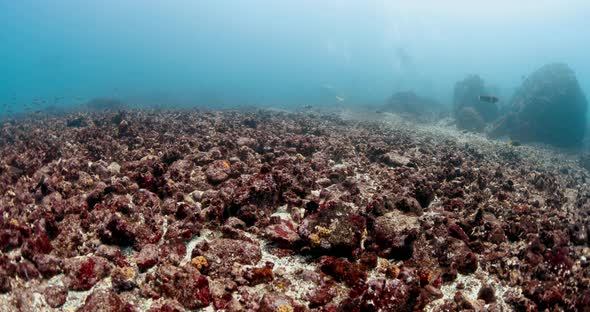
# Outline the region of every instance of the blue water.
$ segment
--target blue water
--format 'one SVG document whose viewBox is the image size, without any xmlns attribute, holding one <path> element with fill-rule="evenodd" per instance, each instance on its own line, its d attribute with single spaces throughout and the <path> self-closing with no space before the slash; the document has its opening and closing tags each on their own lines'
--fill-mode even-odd
<svg viewBox="0 0 590 312">
<path fill-rule="evenodd" d="M 35 97 L 46 99 L 45 105 L 77 105 L 96 96 L 116 97 L 139 103 L 167 102 L 171 105 L 229 105 L 292 106 L 305 104 L 324 105 L 363 105 L 381 103 L 394 92 L 407 90 L 433 97 L 446 104 L 450 102 L 454 83 L 468 74 L 477 73 L 488 83 L 499 87 L 499 96 L 508 97 L 525 76 L 546 63 L 564 62 L 574 69 L 586 94 L 590 94 L 590 41 L 586 32 L 590 27 L 590 1 L 507 0 L 487 1 L 306 0 L 302 1 L 252 0 L 219 1 L 193 0 L 87 0 L 0 0 L 0 103 L 7 103 L 10 110 L 17 112 Z M 346 100 L 337 102 L 336 95 Z"/>
</svg>

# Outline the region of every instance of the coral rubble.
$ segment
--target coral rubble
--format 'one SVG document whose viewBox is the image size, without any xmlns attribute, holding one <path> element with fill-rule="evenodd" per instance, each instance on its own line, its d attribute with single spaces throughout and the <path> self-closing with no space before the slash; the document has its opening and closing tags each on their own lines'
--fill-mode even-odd
<svg viewBox="0 0 590 312">
<path fill-rule="evenodd" d="M 130 111 L 123 113 L 108 111 L 3 123 L 0 130 L 0 306 L 44 310 L 59 309 L 85 311 L 179 311 L 203 309 L 233 311 L 445 311 L 465 309 L 480 311 L 519 310 L 582 310 L 590 303 L 589 234 L 590 188 L 585 184 L 589 174 L 565 156 L 527 146 L 515 147 L 493 142 L 474 134 L 394 123 L 386 118 L 379 121 L 347 120 L 334 115 L 319 116 L 271 111 Z"/>
</svg>

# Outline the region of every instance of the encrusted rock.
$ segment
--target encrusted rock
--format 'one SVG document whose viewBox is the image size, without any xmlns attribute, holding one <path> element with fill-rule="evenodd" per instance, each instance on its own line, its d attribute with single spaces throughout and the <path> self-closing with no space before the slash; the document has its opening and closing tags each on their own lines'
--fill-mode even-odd
<svg viewBox="0 0 590 312">
<path fill-rule="evenodd" d="M 292 221 L 288 220 L 280 220 L 278 224 L 274 224 L 270 225 L 265 229 L 265 233 L 268 238 L 272 241 L 280 246 L 285 247 L 292 247 L 296 245 L 300 241 L 300 237 L 297 232 L 296 228 Z"/>
<path fill-rule="evenodd" d="M 209 264 L 208 271 L 210 276 L 224 276 L 230 273 L 234 263 L 250 265 L 257 263 L 261 259 L 262 255 L 260 248 L 257 244 L 245 241 L 222 238 L 220 239 L 216 239 L 203 246 L 198 246 L 193 250 L 192 257 L 200 256 L 204 256 Z"/>
<path fill-rule="evenodd" d="M 69 290 L 80 291 L 88 290 L 110 273 L 112 266 L 106 259 L 100 257 L 96 257 L 85 257 L 66 260 L 65 271 L 66 275 L 64 281 Z"/>
<path fill-rule="evenodd" d="M 382 256 L 389 258 L 404 259 L 411 257 L 413 251 L 412 246 L 413 241 L 417 238 L 419 226 L 418 219 L 415 215 L 403 213 L 397 210 L 394 210 L 376 219 L 374 225 L 374 234 L 375 242 L 384 248 L 380 252 Z"/>
<path fill-rule="evenodd" d="M 95 290 L 85 299 L 84 305 L 79 308 L 76 312 L 127 312 L 136 311 L 136 309 L 129 303 L 123 301 L 118 295 L 111 291 L 107 290 Z"/>
<path fill-rule="evenodd" d="M 58 308 L 62 306 L 66 301 L 67 299 L 68 291 L 66 287 L 62 286 L 49 286 L 44 290 L 45 300 L 50 307 L 54 308 Z"/>
<path fill-rule="evenodd" d="M 144 271 L 154 266 L 158 261 L 158 250 L 156 245 L 152 244 L 147 244 L 149 245 L 144 246 L 139 253 L 136 258 L 136 263 L 140 270 Z"/>
</svg>

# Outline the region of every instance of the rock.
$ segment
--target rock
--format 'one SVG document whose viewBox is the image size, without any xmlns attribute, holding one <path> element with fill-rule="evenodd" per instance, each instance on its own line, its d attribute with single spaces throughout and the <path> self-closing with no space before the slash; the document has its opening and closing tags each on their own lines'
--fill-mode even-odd
<svg viewBox="0 0 590 312">
<path fill-rule="evenodd" d="M 45 300 L 50 307 L 54 308 L 58 308 L 62 306 L 66 301 L 67 299 L 68 291 L 66 287 L 62 286 L 50 286 L 45 289 L 44 293 L 45 297 Z"/>
<path fill-rule="evenodd" d="M 133 289 L 137 286 L 136 279 L 137 273 L 133 267 L 128 266 L 126 267 L 118 267 L 113 270 L 111 275 L 111 279 L 113 288 L 116 292 L 128 291 Z"/>
<path fill-rule="evenodd" d="M 458 307 L 460 311 L 466 310 L 475 311 L 482 311 L 483 309 L 483 302 L 475 300 L 471 300 L 464 295 L 460 292 L 456 292 L 458 293 L 455 293 L 454 300 Z"/>
<path fill-rule="evenodd" d="M 473 273 L 477 270 L 478 266 L 478 262 L 477 257 L 474 253 L 470 252 L 461 254 L 457 257 L 457 261 L 455 262 L 458 272 L 465 275 Z"/>
<path fill-rule="evenodd" d="M 207 168 L 206 173 L 207 181 L 215 185 L 225 181 L 229 178 L 229 174 L 231 173 L 230 164 L 228 161 L 222 160 L 217 160 L 210 164 Z"/>
<path fill-rule="evenodd" d="M 496 124 L 490 134 L 495 137 L 507 135 L 518 141 L 527 142 L 539 142 L 562 147 L 579 146 L 582 142 L 586 129 L 586 116 L 588 105 L 586 97 L 578 82 L 574 72 L 565 64 L 557 63 L 543 66 L 528 77 L 515 93 L 511 101 L 510 113 Z"/>
<path fill-rule="evenodd" d="M 409 197 L 403 197 L 399 199 L 395 202 L 395 207 L 401 211 L 407 213 L 411 213 L 415 214 L 419 216 L 423 214 L 423 210 L 421 205 L 420 204 L 415 198 Z"/>
<path fill-rule="evenodd" d="M 346 300 L 341 303 L 340 308 L 343 311 L 401 311 L 412 310 L 410 304 L 413 294 L 419 291 L 419 289 L 413 289 L 401 280 L 397 279 L 390 280 L 380 279 L 375 279 L 368 282 L 368 289 L 361 298 L 360 302 L 356 303 Z"/>
<path fill-rule="evenodd" d="M 136 311 L 131 304 L 124 302 L 118 295 L 113 292 L 108 290 L 104 290 L 100 289 L 94 291 L 87 297 L 83 306 L 79 308 L 76 312 L 127 312 Z"/>
<path fill-rule="evenodd" d="M 383 163 L 389 166 L 394 167 L 408 166 L 411 162 L 412 161 L 408 158 L 404 156 L 394 153 L 387 153 L 383 155 L 382 155 L 380 159 Z"/>
<path fill-rule="evenodd" d="M 62 272 L 63 263 L 63 259 L 50 255 L 42 254 L 35 257 L 34 261 L 39 272 L 46 278 L 50 278 Z"/>
<path fill-rule="evenodd" d="M 220 279 L 211 281 L 210 286 L 210 290 L 214 308 L 218 310 L 226 309 L 228 305 L 231 301 L 233 297 L 231 292 L 237 288 L 237 284 L 230 279 Z"/>
<path fill-rule="evenodd" d="M 590 306 L 590 290 L 585 290 L 578 294 L 578 297 L 575 304 L 575 308 L 579 311 L 582 311 L 587 312 Z"/>
<path fill-rule="evenodd" d="M 258 312 L 289 312 L 294 311 L 294 300 L 286 295 L 281 293 L 271 292 L 265 294 L 260 302 Z"/>
<path fill-rule="evenodd" d="M 121 166 L 116 162 L 111 162 L 107 168 L 108 171 L 113 174 L 118 174 L 120 172 Z"/>
<path fill-rule="evenodd" d="M 136 263 L 138 267 L 142 272 L 154 266 L 158 261 L 158 249 L 156 245 L 152 244 L 148 244 L 143 247 L 139 253 L 136 258 Z"/>
<path fill-rule="evenodd" d="M 486 304 L 492 303 L 497 301 L 496 300 L 495 291 L 493 287 L 489 285 L 485 285 L 480 288 L 477 298 L 478 299 L 484 300 Z"/>
<path fill-rule="evenodd" d="M 427 208 L 434 199 L 435 197 L 435 192 L 432 186 L 429 184 L 425 182 L 421 182 L 416 184 L 414 195 L 416 199 L 419 203 L 422 208 Z"/>
<path fill-rule="evenodd" d="M 325 256 L 320 259 L 320 267 L 323 272 L 333 277 L 337 281 L 341 281 L 345 283 L 350 287 L 355 287 L 357 284 L 365 282 L 367 278 L 367 274 L 364 270 L 363 266 L 357 263 L 352 263 L 345 259 L 341 258 L 337 258 L 329 256 Z"/>
<path fill-rule="evenodd" d="M 376 218 L 374 226 L 373 234 L 375 241 L 382 249 L 380 250 L 381 256 L 388 258 L 393 257 L 397 259 L 406 259 L 411 257 L 413 251 L 412 248 L 413 241 L 417 238 L 417 233 L 420 227 L 418 219 L 415 215 L 405 214 L 397 210 L 394 210 L 380 217 Z"/>
<path fill-rule="evenodd" d="M 366 219 L 357 213 L 350 207 L 340 202 L 332 201 L 320 206 L 317 212 L 306 217 L 301 223 L 298 229 L 299 234 L 314 250 L 324 254 L 329 254 L 341 256 L 351 256 L 355 250 L 359 249 L 364 236 L 366 236 Z"/>
<path fill-rule="evenodd" d="M 46 233 L 40 233 L 42 234 L 37 234 L 26 240 L 23 244 L 21 248 L 21 252 L 24 257 L 31 260 L 36 256 L 40 254 L 48 254 L 53 248 L 53 247 L 49 238 Z"/>
<path fill-rule="evenodd" d="M 17 264 L 17 270 L 18 276 L 22 279 L 26 281 L 31 281 L 29 280 L 37 278 L 41 275 L 40 274 L 38 270 L 33 263 L 27 260 L 24 260 Z"/>
<path fill-rule="evenodd" d="M 9 292 L 12 290 L 12 286 L 10 282 L 10 278 L 8 276 L 4 275 L 3 275 L 1 276 L 0 277 L 0 294 L 4 294 Z"/>
<path fill-rule="evenodd" d="M 244 274 L 244 278 L 249 282 L 250 286 L 254 286 L 259 284 L 271 282 L 274 278 L 274 274 L 272 268 L 266 267 L 259 268 L 255 267 L 253 268 L 249 268 L 245 270 Z"/>
<path fill-rule="evenodd" d="M 159 251 L 159 263 L 168 263 L 172 264 L 177 265 L 183 260 L 187 253 L 186 244 L 179 242 L 174 243 L 166 243 L 160 246 Z"/>
<path fill-rule="evenodd" d="M 483 132 L 485 126 L 485 122 L 479 113 L 474 108 L 470 107 L 464 107 L 457 111 L 455 115 L 456 120 L 456 124 L 459 129 L 461 129 L 473 132 Z"/>
<path fill-rule="evenodd" d="M 386 104 L 381 109 L 381 111 L 388 111 L 397 113 L 421 120 L 428 121 L 433 119 L 440 112 L 442 107 L 439 103 L 432 99 L 416 95 L 414 92 L 409 91 L 407 92 L 399 92 L 394 94 L 388 99 Z"/>
<path fill-rule="evenodd" d="M 149 312 L 184 312 L 185 310 L 181 305 L 176 302 L 172 300 L 163 300 L 165 301 L 161 301 L 155 302 L 153 303 L 148 311 Z"/>
<path fill-rule="evenodd" d="M 564 303 L 565 295 L 564 290 L 562 285 L 560 285 L 553 281 L 540 282 L 540 281 L 533 280 L 523 287 L 523 293 L 526 297 L 530 299 L 539 307 L 539 311 L 547 310 L 551 310 L 554 306 L 562 306 Z"/>
<path fill-rule="evenodd" d="M 93 257 L 86 257 L 70 259 L 67 259 L 65 269 L 66 275 L 64 279 L 64 283 L 68 288 L 69 290 L 80 291 L 85 291 L 90 289 L 103 278 L 107 276 L 113 267 L 104 258 L 92 256 Z"/>
<path fill-rule="evenodd" d="M 120 248 L 116 246 L 108 245 L 101 244 L 97 249 L 95 253 L 96 256 L 99 256 L 105 258 L 114 263 L 120 266 L 122 266 L 127 263 L 126 262 L 125 257 L 122 252 Z"/>
<path fill-rule="evenodd" d="M 82 117 L 78 117 L 76 118 L 68 119 L 66 122 L 66 126 L 69 127 L 79 128 L 80 127 L 87 127 L 88 125 L 86 118 Z"/>
<path fill-rule="evenodd" d="M 498 117 L 498 108 L 496 104 L 484 102 L 479 100 L 479 96 L 488 94 L 483 80 L 477 75 L 470 75 L 463 80 L 456 83 L 455 85 L 453 97 L 453 110 L 457 119 L 462 115 L 464 115 L 464 108 L 470 108 L 474 110 L 468 114 L 474 116 L 479 116 L 483 124 L 492 121 Z M 472 129 L 460 127 L 460 128 L 473 131 Z"/>
<path fill-rule="evenodd" d="M 186 309 L 198 309 L 203 308 L 209 305 L 211 301 L 211 297 L 208 280 L 205 276 L 200 274 L 198 270 L 190 265 L 179 267 L 168 265 L 158 266 L 153 285 L 157 292 L 177 301 Z"/>
<path fill-rule="evenodd" d="M 269 225 L 265 230 L 265 233 L 268 239 L 277 244 L 278 246 L 288 248 L 295 246 L 300 240 L 300 237 L 297 232 L 295 226 L 291 220 L 285 220 L 281 219 L 278 224 Z"/>
<path fill-rule="evenodd" d="M 122 216 L 113 215 L 106 225 L 102 231 L 101 229 L 100 236 L 102 241 L 108 244 L 113 244 L 121 246 L 132 246 L 136 241 L 136 234 L 134 231 L 133 226 L 126 221 Z"/>
<path fill-rule="evenodd" d="M 256 264 L 261 259 L 262 255 L 260 248 L 257 244 L 245 241 L 223 238 L 212 240 L 208 245 L 198 246 L 193 250 L 191 258 L 194 258 L 198 256 L 204 256 L 209 264 L 208 271 L 210 276 L 226 276 L 230 273 L 234 263 L 238 263 L 248 265 Z"/>
</svg>

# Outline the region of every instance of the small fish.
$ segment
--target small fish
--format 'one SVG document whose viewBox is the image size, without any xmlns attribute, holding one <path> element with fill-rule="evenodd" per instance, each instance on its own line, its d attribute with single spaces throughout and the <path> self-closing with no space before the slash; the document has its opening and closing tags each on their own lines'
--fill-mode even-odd
<svg viewBox="0 0 590 312">
<path fill-rule="evenodd" d="M 335 96 L 335 98 L 338 102 L 342 102 L 345 101 L 345 98 L 340 96 Z"/>
<path fill-rule="evenodd" d="M 490 103 L 495 103 L 499 101 L 499 98 L 495 96 L 491 95 L 480 95 L 479 98 L 480 101 Z"/>
<path fill-rule="evenodd" d="M 305 105 L 303 106 L 302 107 L 302 108 L 307 109 L 311 109 L 314 107 L 311 105 Z"/>
</svg>

